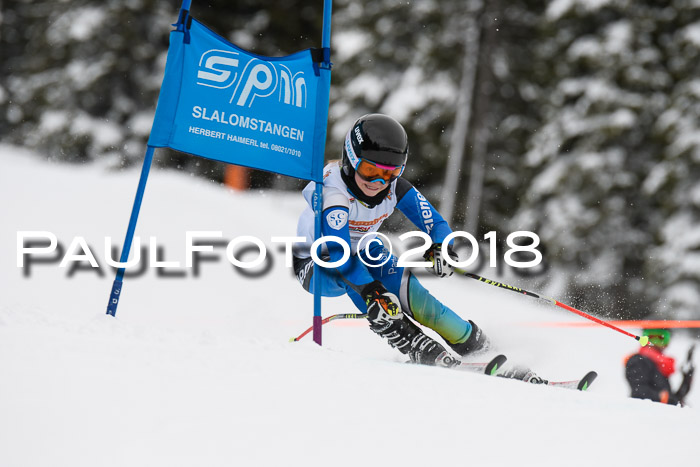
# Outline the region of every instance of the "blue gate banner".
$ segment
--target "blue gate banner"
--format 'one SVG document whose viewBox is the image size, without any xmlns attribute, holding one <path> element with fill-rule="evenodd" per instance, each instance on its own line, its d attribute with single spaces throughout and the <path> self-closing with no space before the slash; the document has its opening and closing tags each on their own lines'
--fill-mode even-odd
<svg viewBox="0 0 700 467">
<path fill-rule="evenodd" d="M 263 57 L 246 51 L 220 37 L 192 18 L 186 27 L 171 32 L 166 68 L 148 146 L 165 147 L 207 158 L 309 180 L 321 183 L 330 85 L 330 70 L 315 62 L 311 49 L 280 58 Z"/>
</svg>

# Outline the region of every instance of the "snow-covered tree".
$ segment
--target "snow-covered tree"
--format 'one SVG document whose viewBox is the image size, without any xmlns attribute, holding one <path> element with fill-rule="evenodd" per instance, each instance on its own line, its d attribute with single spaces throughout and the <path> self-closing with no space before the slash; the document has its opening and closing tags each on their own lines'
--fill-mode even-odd
<svg viewBox="0 0 700 467">
<path fill-rule="evenodd" d="M 464 160 L 458 168 L 453 225 L 462 229 L 467 221 L 475 236 L 497 229 L 500 238 L 516 230 L 532 230 L 541 237 L 558 283 L 588 310 L 638 317 L 655 311 L 670 316 L 697 316 L 700 302 L 700 136 L 700 9 L 694 0 L 519 0 L 507 1 L 463 0 L 334 0 L 331 43 L 333 67 L 327 159 L 339 157 L 342 138 L 353 121 L 366 112 L 386 112 L 402 122 L 410 135 L 411 161 L 405 175 L 439 205 L 450 146 L 464 140 Z M 179 10 L 180 0 L 3 0 L 0 4 L 0 140 L 39 149 L 50 158 L 68 161 L 107 159 L 114 167 L 139 161 L 143 156 L 165 63 L 168 34 Z M 262 55 L 279 56 L 320 45 L 323 2 L 257 0 L 192 2 L 192 15 L 237 45 Z M 220 180 L 222 164 L 160 149 L 156 162 Z M 468 37 L 476 37 L 469 119 L 456 119 Z M 254 184 L 284 186 L 269 174 L 254 171 Z M 465 34 L 469 26 L 478 25 L 478 36 Z"/>
<path fill-rule="evenodd" d="M 480 219 L 481 229 L 506 228 L 508 216 L 513 212 L 520 189 L 520 156 L 524 151 L 526 136 L 536 125 L 537 106 L 531 105 L 537 91 L 529 82 L 532 63 L 528 46 L 535 37 L 534 32 L 544 7 L 542 1 L 491 2 L 455 0 L 420 0 L 413 2 L 386 0 L 368 2 L 334 1 L 333 45 L 334 53 L 333 85 L 331 93 L 330 157 L 355 118 L 367 112 L 385 112 L 400 120 L 409 132 L 411 148 L 410 163 L 405 175 L 424 190 L 439 206 L 446 164 L 455 131 L 465 133 L 465 157 L 459 169 L 454 220 L 457 227 L 463 227 L 469 179 L 475 148 L 480 148 L 483 186 L 478 202 L 482 204 Z M 457 122 L 459 94 L 464 73 L 465 47 L 476 53 L 473 85 L 467 103 L 470 107 L 470 118 Z M 478 37 L 479 44 L 464 44 L 470 38 Z M 465 33 L 476 24 L 475 35 Z"/>
<path fill-rule="evenodd" d="M 1 82 L 4 98 L 1 104 L 3 140 L 39 149 L 52 158 L 70 161 L 81 161 L 101 156 L 112 156 L 126 159 L 139 157 L 143 151 L 143 142 L 148 134 L 162 74 L 167 43 L 168 20 L 163 2 L 133 0 L 98 2 L 87 0 L 62 2 L 9 0 L 3 3 L 3 33 L 0 39 L 3 53 Z"/>
<path fill-rule="evenodd" d="M 60 1 L 6 0 L 1 4 L 0 63 L 0 137 L 5 141 L 38 149 L 52 159 L 76 162 L 108 157 L 114 167 L 140 161 L 144 153 L 163 75 L 171 25 L 177 18 L 181 2 L 177 0 L 69 0 Z M 205 2 L 193 2 L 191 14 L 221 35 L 254 52 L 271 56 L 281 56 L 306 48 L 320 45 L 322 4 L 312 6 L 300 1 L 285 2 L 242 0 L 232 7 L 231 2 L 212 0 Z M 214 178 L 220 177 L 222 164 L 160 149 L 155 163 L 179 167 Z"/>
<path fill-rule="evenodd" d="M 581 300 L 611 315 L 642 316 L 651 313 L 655 298 L 673 277 L 671 270 L 679 265 L 676 259 L 663 268 L 653 257 L 670 259 L 670 250 L 692 250 L 697 243 L 686 237 L 679 244 L 669 234 L 669 225 L 698 226 L 697 205 L 687 191 L 697 183 L 697 135 L 697 95 L 692 86 L 700 63 L 693 33 L 700 11 L 689 2 L 631 2 L 623 0 L 600 2 L 561 0 L 550 3 L 536 51 L 538 77 L 547 97 L 542 103 L 544 122 L 531 139 L 526 161 L 530 181 L 513 226 L 537 232 L 548 248 L 551 261 L 556 263 L 556 271 L 568 280 L 573 301 Z M 698 286 L 698 268 L 692 282 Z"/>
<path fill-rule="evenodd" d="M 700 7 L 677 12 L 683 19 L 673 30 L 669 28 L 667 38 L 661 43 L 668 60 L 669 73 L 674 78 L 674 84 L 668 95 L 668 105 L 658 117 L 652 128 L 653 136 L 663 142 L 663 149 L 656 163 L 642 183 L 642 192 L 653 200 L 655 247 L 649 252 L 644 275 L 654 284 L 655 305 L 661 316 L 691 319 L 700 319 Z"/>
</svg>

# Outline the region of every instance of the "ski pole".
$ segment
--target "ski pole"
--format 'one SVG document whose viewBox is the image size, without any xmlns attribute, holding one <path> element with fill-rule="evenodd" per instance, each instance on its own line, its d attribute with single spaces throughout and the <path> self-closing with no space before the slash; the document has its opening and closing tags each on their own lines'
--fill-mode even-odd
<svg viewBox="0 0 700 467">
<path fill-rule="evenodd" d="M 457 273 L 484 283 L 516 292 L 522 294 L 547 301 L 566 310 L 577 314 L 585 318 L 612 329 L 633 338 L 639 342 L 641 346 L 646 346 L 649 340 L 647 336 L 639 336 L 619 328 L 609 323 L 549 297 L 542 296 L 532 292 L 497 281 L 485 278 L 476 274 L 470 273 L 459 268 L 453 268 Z"/>
<path fill-rule="evenodd" d="M 321 325 L 325 324 L 331 321 L 338 319 L 356 319 L 365 318 L 367 314 L 359 313 L 347 313 L 343 314 L 336 314 L 325 318 L 321 321 Z M 312 325 L 297 337 L 290 338 L 289 342 L 296 342 L 303 338 L 306 335 L 314 329 Z"/>
</svg>

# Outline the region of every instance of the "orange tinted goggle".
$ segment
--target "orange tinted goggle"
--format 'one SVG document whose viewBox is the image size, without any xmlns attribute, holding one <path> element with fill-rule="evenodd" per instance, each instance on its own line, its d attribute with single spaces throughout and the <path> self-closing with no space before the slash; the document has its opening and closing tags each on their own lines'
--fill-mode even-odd
<svg viewBox="0 0 700 467">
<path fill-rule="evenodd" d="M 362 159 L 361 159 L 355 170 L 358 175 L 364 180 L 370 182 L 380 181 L 384 184 L 388 183 L 399 177 L 402 173 L 404 169 L 404 165 L 398 166 L 386 166 Z"/>
</svg>

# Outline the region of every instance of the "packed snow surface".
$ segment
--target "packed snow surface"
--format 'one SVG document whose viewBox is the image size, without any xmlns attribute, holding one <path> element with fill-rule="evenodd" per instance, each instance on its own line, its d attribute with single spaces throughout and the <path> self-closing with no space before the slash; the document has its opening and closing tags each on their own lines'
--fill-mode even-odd
<svg viewBox="0 0 700 467">
<path fill-rule="evenodd" d="M 0 259 L 0 466 L 238 466 L 277 465 L 322 466 L 488 466 L 691 465 L 695 462 L 700 390 L 693 388 L 684 409 L 629 398 L 623 371 L 623 359 L 637 348 L 635 340 L 603 327 L 545 327 L 537 323 L 582 321 L 559 308 L 461 277 L 440 280 L 420 276 L 427 288 L 458 313 L 478 323 L 510 362 L 528 364 L 544 377 L 554 380 L 574 379 L 595 368 L 599 380 L 585 393 L 463 372 L 404 364 L 401 355 L 368 330 L 364 320 L 331 322 L 324 327 L 323 348 L 313 343 L 310 335 L 297 343 L 287 342 L 311 324 L 312 298 L 297 284 L 274 237 L 295 235 L 296 219 L 304 206 L 300 193 L 258 192 L 239 193 L 175 172 L 152 170 L 136 232 L 149 258 L 151 236 L 161 250 L 158 259 L 176 264 L 166 268 L 147 267 L 139 277 L 126 278 L 116 318 L 104 314 L 114 274 L 105 261 L 105 237 L 120 249 L 139 177 L 139 170 L 110 171 L 101 166 L 50 165 L 18 147 L 0 146 Z M 225 243 L 241 236 L 256 236 L 266 245 L 273 267 L 247 278 L 226 259 Z M 18 231 L 52 232 L 64 251 L 43 256 L 51 261 L 18 267 Z M 221 232 L 221 238 L 200 239 L 201 243 L 221 242 L 196 269 L 185 265 L 187 232 Z M 346 297 L 323 299 L 324 315 L 356 311 Z M 667 351 L 681 362 L 691 341 L 679 334 Z M 82 236 L 101 269 L 92 268 L 78 238 Z M 480 273 L 498 279 L 487 267 Z M 255 252 L 240 259 L 254 261 Z"/>
</svg>

